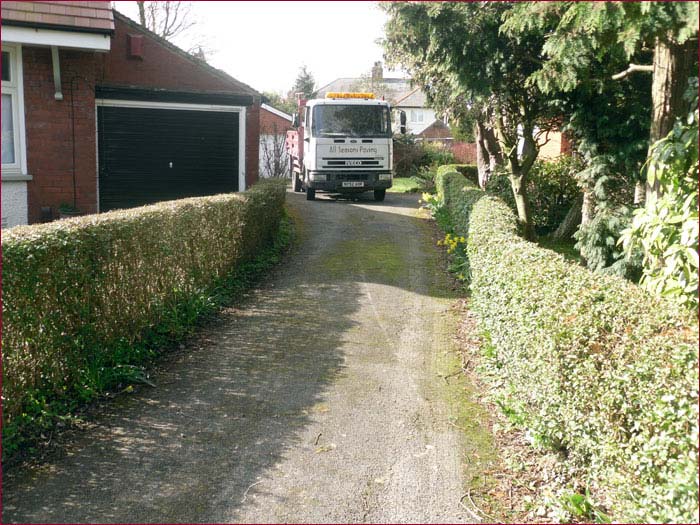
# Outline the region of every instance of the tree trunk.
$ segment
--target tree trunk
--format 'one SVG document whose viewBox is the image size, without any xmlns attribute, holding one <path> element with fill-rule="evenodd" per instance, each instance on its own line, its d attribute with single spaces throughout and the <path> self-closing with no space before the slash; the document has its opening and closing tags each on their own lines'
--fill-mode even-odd
<svg viewBox="0 0 700 525">
<path fill-rule="evenodd" d="M 145 1 L 137 1 L 138 8 L 139 14 L 139 18 L 140 24 L 144 27 L 146 27 L 146 22 L 145 5 Z"/>
<path fill-rule="evenodd" d="M 477 163 L 479 178 L 479 185 L 484 190 L 489 178 L 503 161 L 500 146 L 495 134 L 494 128 L 480 121 L 477 121 L 475 133 L 476 137 L 477 157 Z"/>
<path fill-rule="evenodd" d="M 579 194 L 565 217 L 561 223 L 551 235 L 552 240 L 557 241 L 565 241 L 572 238 L 582 220 L 582 214 L 583 194 Z"/>
<path fill-rule="evenodd" d="M 645 183 L 642 181 L 638 181 L 635 183 L 634 200 L 634 205 L 640 206 L 644 204 L 645 196 Z"/>
<path fill-rule="evenodd" d="M 585 226 L 591 221 L 594 213 L 595 205 L 595 196 L 592 188 L 585 188 L 583 194 L 582 198 L 581 215 L 581 226 Z"/>
<path fill-rule="evenodd" d="M 490 173 L 489 156 L 484 143 L 483 131 L 484 127 L 481 122 L 477 121 L 475 127 L 477 163 L 478 177 L 478 182 L 481 189 L 485 189 Z"/>
<path fill-rule="evenodd" d="M 520 170 L 519 166 L 514 166 L 511 161 L 511 172 L 509 176 L 515 200 L 518 216 L 518 221 L 524 238 L 531 241 L 536 241 L 536 235 L 533 227 L 530 207 L 526 192 L 526 184 L 527 178 Z"/>
<path fill-rule="evenodd" d="M 650 131 L 650 148 L 657 141 L 666 137 L 673 127 L 677 118 L 683 118 L 688 111 L 688 104 L 682 97 L 688 86 L 688 80 L 697 58 L 697 41 L 692 39 L 680 45 L 670 40 L 666 41 L 659 39 L 655 45 L 654 54 L 654 68 L 652 84 L 652 119 Z M 654 200 L 658 195 L 659 187 L 657 182 L 651 186 L 647 185 L 646 197 L 647 201 Z"/>
<path fill-rule="evenodd" d="M 488 153 L 490 173 L 493 173 L 499 165 L 503 164 L 503 157 L 500 145 L 496 135 L 494 127 L 489 125 L 484 127 L 483 133 L 484 145 L 487 152 Z"/>
</svg>

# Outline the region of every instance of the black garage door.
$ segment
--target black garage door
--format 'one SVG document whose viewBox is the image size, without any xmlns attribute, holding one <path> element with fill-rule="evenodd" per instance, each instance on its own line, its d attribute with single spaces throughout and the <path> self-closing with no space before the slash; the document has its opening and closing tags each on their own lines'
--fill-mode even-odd
<svg viewBox="0 0 700 525">
<path fill-rule="evenodd" d="M 203 111 L 99 106 L 98 113 L 99 191 L 100 211 L 138 206 L 166 200 L 238 191 L 239 113 L 232 112 Z"/>
</svg>

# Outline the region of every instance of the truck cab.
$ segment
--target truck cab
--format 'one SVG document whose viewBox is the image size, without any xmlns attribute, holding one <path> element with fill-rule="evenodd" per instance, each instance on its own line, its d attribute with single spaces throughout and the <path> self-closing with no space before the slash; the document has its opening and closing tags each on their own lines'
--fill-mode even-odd
<svg viewBox="0 0 700 525">
<path fill-rule="evenodd" d="M 314 200 L 316 191 L 350 194 L 373 191 L 375 200 L 383 202 L 386 190 L 392 186 L 393 150 L 390 105 L 382 100 L 376 100 L 371 93 L 328 93 L 325 98 L 300 102 L 301 125 L 287 135 L 287 149 L 290 154 L 290 169 L 294 191 L 306 191 L 307 199 Z"/>
</svg>

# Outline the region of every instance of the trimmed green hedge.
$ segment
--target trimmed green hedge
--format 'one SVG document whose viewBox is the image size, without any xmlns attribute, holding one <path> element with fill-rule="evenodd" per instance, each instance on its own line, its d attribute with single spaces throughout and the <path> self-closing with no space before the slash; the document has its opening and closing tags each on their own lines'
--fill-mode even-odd
<svg viewBox="0 0 700 525">
<path fill-rule="evenodd" d="M 92 399 L 102 387 L 130 370 L 129 365 L 142 361 L 149 350 L 141 342 L 168 339 L 203 309 L 196 301 L 207 301 L 210 293 L 237 268 L 269 245 L 279 228 L 285 196 L 285 181 L 264 181 L 244 193 L 185 199 L 40 225 L 17 227 L 3 232 L 3 321 L 2 342 L 4 434 L 9 443 L 24 424 L 42 424 L 35 419 L 53 416 L 51 406 L 58 399 L 75 401 Z"/>
<path fill-rule="evenodd" d="M 466 237 L 471 276 L 472 306 L 491 340 L 491 363 L 504 381 L 503 390 L 520 409 L 535 443 L 561 450 L 592 490 L 593 497 L 609 510 L 613 520 L 651 522 L 661 521 L 698 522 L 698 319 L 678 312 L 667 303 L 654 298 L 639 287 L 620 278 L 596 274 L 567 261 L 561 256 L 518 237 L 516 217 L 504 202 L 477 189 L 452 169 L 443 169 L 437 177 L 437 189 L 457 233 Z"/>
<path fill-rule="evenodd" d="M 443 175 L 450 172 L 457 172 L 461 174 L 468 180 L 474 184 L 478 186 L 478 169 L 476 165 L 466 164 L 449 164 L 438 167 L 437 172 L 438 175 Z"/>
</svg>

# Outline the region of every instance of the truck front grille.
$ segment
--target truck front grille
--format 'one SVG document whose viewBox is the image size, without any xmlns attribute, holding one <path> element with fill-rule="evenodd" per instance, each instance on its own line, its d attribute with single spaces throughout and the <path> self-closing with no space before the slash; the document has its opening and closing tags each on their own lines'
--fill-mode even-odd
<svg viewBox="0 0 700 525">
<path fill-rule="evenodd" d="M 323 168 L 328 168 L 361 169 L 368 167 L 379 167 L 383 158 L 367 157 L 344 158 L 342 157 L 321 157 L 324 162 Z"/>
</svg>

